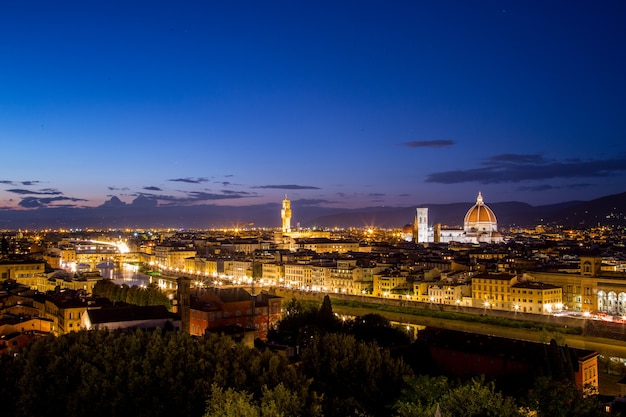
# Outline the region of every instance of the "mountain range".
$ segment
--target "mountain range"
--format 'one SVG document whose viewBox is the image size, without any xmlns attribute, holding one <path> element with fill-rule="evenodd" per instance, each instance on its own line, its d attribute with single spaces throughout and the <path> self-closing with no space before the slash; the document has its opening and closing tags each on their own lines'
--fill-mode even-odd
<svg viewBox="0 0 626 417">
<path fill-rule="evenodd" d="M 155 201 L 139 195 L 131 204 L 124 203 L 115 196 L 100 206 L 92 208 L 41 208 L 29 210 L 0 210 L 0 229 L 9 230 L 25 229 L 94 228 L 102 229 L 109 228 L 176 228 L 191 229 L 195 228 L 280 227 L 280 203 L 244 206 L 197 205 L 193 206 L 158 206 Z M 475 202 L 465 202 L 445 204 L 421 204 L 410 207 L 372 207 L 357 209 L 346 209 L 319 207 L 303 204 L 295 200 L 292 204 L 292 227 L 367 227 L 400 228 L 412 222 L 417 207 L 429 208 L 429 224 L 439 223 L 449 227 L 462 226 L 465 214 Z M 626 192 L 587 201 L 571 201 L 550 205 L 534 206 L 521 202 L 501 202 L 488 204 L 497 217 L 499 227 L 523 226 L 533 227 L 539 224 L 557 224 L 565 227 L 626 226 Z"/>
</svg>

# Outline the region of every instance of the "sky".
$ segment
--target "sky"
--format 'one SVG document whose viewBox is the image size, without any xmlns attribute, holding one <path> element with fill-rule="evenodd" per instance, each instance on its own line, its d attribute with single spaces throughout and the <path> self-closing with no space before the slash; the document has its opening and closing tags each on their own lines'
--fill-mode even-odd
<svg viewBox="0 0 626 417">
<path fill-rule="evenodd" d="M 287 195 L 293 202 L 329 207 L 417 206 L 421 204 L 473 202 L 480 191 L 486 202 L 520 201 L 535 205 L 592 199 L 626 191 L 626 2 L 619 0 L 587 1 L 417 1 L 155 1 L 20 1 L 0 4 L 0 209 L 43 209 L 53 207 L 97 207 L 114 196 L 128 204 L 141 195 L 163 206 L 200 204 L 243 205 L 278 203 Z"/>
</svg>

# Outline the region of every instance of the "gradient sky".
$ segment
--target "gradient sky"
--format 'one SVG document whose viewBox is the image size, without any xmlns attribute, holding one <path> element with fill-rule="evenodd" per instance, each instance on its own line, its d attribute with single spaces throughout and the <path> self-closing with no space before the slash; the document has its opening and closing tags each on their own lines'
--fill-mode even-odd
<svg viewBox="0 0 626 417">
<path fill-rule="evenodd" d="M 473 201 L 480 190 L 486 202 L 521 201 L 535 205 L 590 199 L 626 191 L 626 1 L 588 1 L 142 1 L 21 1 L 4 2 L 0 7 L 0 208 L 39 208 L 55 206 L 98 206 L 115 195 L 128 204 L 139 195 L 158 199 L 159 204 L 206 204 L 237 205 L 279 202 L 285 193 L 292 199 L 332 207 L 398 206 Z"/>
</svg>

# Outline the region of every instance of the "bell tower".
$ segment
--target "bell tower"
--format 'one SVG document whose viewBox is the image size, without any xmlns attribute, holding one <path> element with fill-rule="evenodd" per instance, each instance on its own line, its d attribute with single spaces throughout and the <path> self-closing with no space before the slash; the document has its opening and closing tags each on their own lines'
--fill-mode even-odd
<svg viewBox="0 0 626 417">
<path fill-rule="evenodd" d="M 282 222 L 282 233 L 291 233 L 291 225 L 290 227 L 291 217 L 292 213 L 291 212 L 290 201 L 285 194 L 285 198 L 282 202 L 281 216 Z"/>
</svg>

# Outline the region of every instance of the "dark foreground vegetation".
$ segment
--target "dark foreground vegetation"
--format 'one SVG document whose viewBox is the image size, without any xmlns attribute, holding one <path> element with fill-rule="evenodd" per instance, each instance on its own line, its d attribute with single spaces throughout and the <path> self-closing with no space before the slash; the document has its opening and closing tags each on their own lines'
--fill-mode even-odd
<svg viewBox="0 0 626 417">
<path fill-rule="evenodd" d="M 93 295 L 97 297 L 102 297 L 114 302 L 122 302 L 139 306 L 145 306 L 164 305 L 170 312 L 172 309 L 172 303 L 168 297 L 164 294 L 156 284 L 150 284 L 145 287 L 141 287 L 134 285 L 131 287 L 125 284 L 119 285 L 108 279 L 104 279 L 97 282 L 93 290 Z"/>
<path fill-rule="evenodd" d="M 227 337 L 213 335 L 205 338 L 194 338 L 180 332 L 148 331 L 120 332 L 98 331 L 82 331 L 59 337 L 49 336 L 39 340 L 16 356 L 5 356 L 0 359 L 0 412 L 2 416 L 108 416 L 261 416 L 265 417 L 294 416 L 433 416 L 438 408 L 443 417 L 458 416 L 606 416 L 597 397 L 593 395 L 585 397 L 570 382 L 542 377 L 521 397 L 515 398 L 498 391 L 496 383 L 479 377 L 468 381 L 451 381 L 447 377 L 421 374 L 419 360 L 405 361 L 399 353 L 407 341 L 402 332 L 396 330 L 382 317 L 370 315 L 347 322 L 338 321 L 333 315 L 329 299 L 319 308 L 305 309 L 293 299 L 287 306 L 287 315 L 271 336 L 275 342 L 299 345 L 299 356 L 291 360 L 271 352 L 266 344 L 254 349 L 235 344 Z"/>
</svg>

